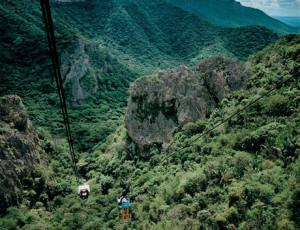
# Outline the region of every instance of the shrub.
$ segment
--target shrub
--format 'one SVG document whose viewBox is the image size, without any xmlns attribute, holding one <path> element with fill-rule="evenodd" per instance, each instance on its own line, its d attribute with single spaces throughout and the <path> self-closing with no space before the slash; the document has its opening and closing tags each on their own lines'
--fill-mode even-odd
<svg viewBox="0 0 300 230">
<path fill-rule="evenodd" d="M 3 225 L 0 225 L 1 227 L 3 226 L 5 230 L 17 230 L 22 228 L 25 224 L 25 216 L 21 209 L 15 208 L 16 207 L 12 207 L 7 209 L 7 214 L 6 218 L 2 220 L 0 218 L 0 223 L 2 222 Z"/>
<path fill-rule="evenodd" d="M 300 228 L 300 188 L 297 188 L 293 193 L 289 207 L 292 213 L 292 218 L 298 227 Z"/>
<path fill-rule="evenodd" d="M 246 222 L 241 229 L 274 229 L 276 226 L 276 216 L 275 214 L 279 211 L 270 206 L 269 206 L 261 202 L 257 202 L 247 211 L 246 218 Z"/>
<path fill-rule="evenodd" d="M 267 160 L 265 160 L 263 161 L 261 166 L 263 170 L 268 169 L 270 169 L 276 166 L 276 165 L 273 161 Z"/>
<path fill-rule="evenodd" d="M 27 124 L 28 120 L 26 112 L 19 112 L 21 113 L 15 114 L 14 118 L 14 122 L 13 120 L 15 126 L 18 130 L 23 131 L 27 129 Z"/>
<path fill-rule="evenodd" d="M 207 162 L 204 167 L 204 172 L 206 176 L 208 181 L 210 181 L 210 183 L 218 184 L 221 183 L 224 174 L 228 165 L 227 165 L 222 156 L 222 158 L 215 159 Z"/>
<path fill-rule="evenodd" d="M 244 150 L 252 152 L 257 152 L 266 141 L 266 140 L 268 137 L 267 135 L 262 133 L 257 132 L 253 132 L 249 134 L 249 135 L 242 139 L 240 143 L 238 143 L 238 147 L 240 150 Z"/>
<path fill-rule="evenodd" d="M 191 194 L 189 195 L 194 195 L 195 193 L 199 191 L 203 191 L 206 187 L 207 181 L 206 182 L 206 177 L 204 173 L 201 171 L 199 170 L 191 174 L 182 185 L 185 192 L 186 193 Z"/>
<path fill-rule="evenodd" d="M 284 218 L 277 222 L 277 229 L 280 230 L 295 230 L 294 223 L 288 219 L 286 218 Z"/>
<path fill-rule="evenodd" d="M 0 222 L 1 230 L 17 230 L 21 229 L 17 226 L 16 220 L 12 219 L 4 218 L 6 219 L 1 219 Z"/>
<path fill-rule="evenodd" d="M 103 224 L 101 219 L 94 218 L 94 220 L 90 222 L 89 222 L 83 226 L 82 230 L 90 230 L 103 229 Z"/>
<path fill-rule="evenodd" d="M 181 204 L 179 204 L 177 205 L 171 209 L 168 213 L 169 218 L 176 220 L 180 219 L 184 219 L 185 218 L 189 215 L 190 211 L 189 207 L 185 205 Z"/>
<path fill-rule="evenodd" d="M 177 199 L 184 198 L 182 197 L 186 194 L 188 194 L 192 196 L 197 192 L 205 190 L 205 189 L 207 185 L 206 177 L 202 170 L 200 168 L 199 170 L 189 173 L 181 180 L 179 185 L 175 193 L 175 197 L 177 197 Z"/>
<path fill-rule="evenodd" d="M 68 213 L 68 215 L 65 215 L 65 220 L 64 218 L 63 226 L 68 228 L 71 229 L 82 229 L 84 225 L 86 218 L 86 216 L 85 215 L 81 215 L 77 210 L 76 213 Z"/>
<path fill-rule="evenodd" d="M 249 207 L 258 200 L 263 202 L 266 203 L 270 203 L 271 200 L 274 195 L 274 190 L 272 186 L 267 184 L 262 184 L 258 182 L 252 182 L 248 184 L 246 184 L 244 192 L 245 194 L 245 199 L 247 202 L 247 206 Z"/>
<path fill-rule="evenodd" d="M 267 114 L 271 116 L 284 116 L 289 114 L 289 100 L 288 98 L 284 96 L 279 94 L 276 94 L 269 97 L 265 100 L 263 101 L 262 106 L 262 111 Z"/>
<path fill-rule="evenodd" d="M 252 157 L 249 153 L 243 152 L 238 152 L 234 157 L 234 166 L 237 173 L 239 177 L 241 177 L 243 176 L 245 171 L 251 169 L 253 167 L 254 161 Z"/>
<path fill-rule="evenodd" d="M 244 184 L 242 183 L 234 183 L 229 189 L 229 206 L 236 206 L 240 208 L 242 208 L 244 201 L 243 203 L 244 195 L 244 188 L 243 190 Z"/>
<path fill-rule="evenodd" d="M 100 179 L 101 191 L 103 195 L 109 194 L 108 193 L 109 189 L 111 189 L 113 187 L 114 181 L 112 177 L 108 176 L 102 176 Z"/>
<path fill-rule="evenodd" d="M 251 132 L 245 137 L 243 138 L 235 144 L 235 147 L 240 150 L 244 150 L 252 152 L 256 152 L 260 150 L 263 145 L 267 145 L 270 146 L 274 145 L 275 139 L 283 128 L 284 126 L 278 123 L 275 122 L 262 126 L 256 130 Z"/>
<path fill-rule="evenodd" d="M 226 229 L 226 226 L 230 224 L 234 224 L 238 223 L 239 217 L 239 215 L 237 209 L 235 207 L 231 207 L 224 210 L 224 211 L 216 216 L 215 219 L 220 229 Z"/>
<path fill-rule="evenodd" d="M 206 121 L 200 120 L 199 121 L 187 123 L 188 124 L 184 125 L 182 129 L 183 129 L 184 133 L 186 133 L 188 135 L 193 135 L 198 134 L 203 132 L 206 127 L 207 123 Z"/>
</svg>

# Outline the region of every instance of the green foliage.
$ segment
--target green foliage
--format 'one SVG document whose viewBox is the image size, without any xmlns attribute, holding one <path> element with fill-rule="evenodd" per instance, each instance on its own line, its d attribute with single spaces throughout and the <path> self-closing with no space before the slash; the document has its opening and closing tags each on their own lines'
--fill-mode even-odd
<svg viewBox="0 0 300 230">
<path fill-rule="evenodd" d="M 238 222 L 239 215 L 237 209 L 233 207 L 231 207 L 226 209 L 225 208 L 224 212 L 216 216 L 216 220 L 217 224 L 220 229 L 225 229 L 227 225 L 227 224 L 232 223 L 234 223 L 233 224 Z"/>
<path fill-rule="evenodd" d="M 90 183 L 92 188 L 90 196 L 87 200 L 80 200 L 76 193 L 77 182 L 72 173 L 66 140 L 63 137 L 63 128 L 55 88 L 49 72 L 50 63 L 47 59 L 47 49 L 38 2 L 6 1 L 0 3 L 0 19 L 1 53 L 0 62 L 6 67 L 1 69 L 1 94 L 16 93 L 23 97 L 34 125 L 42 127 L 49 133 L 43 139 L 52 139 L 46 145 L 51 159 L 48 170 L 47 192 L 48 200 L 44 200 L 46 194 L 41 194 L 33 204 L 24 199 L 18 208 L 10 208 L 0 220 L 0 229 L 125 229 L 130 227 L 120 223 L 116 201 L 121 192 L 119 185 L 121 180 L 128 179 L 131 186 L 131 197 L 133 201 L 133 229 L 196 229 L 200 227 L 204 229 L 274 229 L 275 224 L 280 228 L 298 229 L 299 225 L 299 134 L 299 82 L 296 76 L 299 65 L 299 36 L 289 36 L 250 58 L 247 65 L 253 73 L 246 88 L 232 94 L 225 99 L 207 120 L 188 124 L 176 130 L 169 149 L 165 152 L 155 147 L 145 153 L 148 157 L 139 157 L 128 137 L 123 126 L 116 130 L 122 122 L 129 83 L 142 73 L 183 63 L 188 63 L 195 58 L 199 60 L 211 54 L 200 52 L 210 47 L 217 52 L 243 59 L 277 39 L 277 35 L 261 27 L 227 29 L 212 25 L 165 3 L 143 0 L 139 5 L 134 1 L 90 1 L 71 4 L 66 3 L 54 4 L 54 12 L 60 51 L 73 53 L 78 45 L 78 35 L 82 40 L 91 63 L 88 74 L 82 80 L 82 87 L 87 89 L 96 83 L 94 76 L 98 76 L 99 90 L 80 105 L 73 104 L 71 88 L 67 85 L 70 118 L 77 149 L 84 151 L 79 157 L 78 167 L 84 182 Z M 259 104 L 242 112 L 218 129 L 198 139 L 203 131 L 208 130 L 221 120 L 228 117 L 239 108 L 259 96 L 278 81 L 289 76 L 295 79 L 278 88 L 275 93 Z M 26 195 L 34 197 L 35 190 L 27 189 Z M 161 160 L 166 153 L 171 154 L 167 160 Z M 288 113 L 284 112 L 286 104 Z"/>
<path fill-rule="evenodd" d="M 289 104 L 289 99 L 286 97 L 282 95 L 272 95 L 265 100 L 263 105 L 262 106 L 262 111 L 267 114 L 273 116 L 277 116 L 288 115 L 290 112 Z"/>
<path fill-rule="evenodd" d="M 72 129 L 76 147 L 80 152 L 88 151 L 99 142 L 104 143 L 108 135 L 115 131 L 124 112 L 127 101 L 129 83 L 142 74 L 151 72 L 155 70 L 198 61 L 211 56 L 222 55 L 243 59 L 254 53 L 273 41 L 277 39 L 277 35 L 272 32 L 262 28 L 226 29 L 212 25 L 201 19 L 164 1 L 115 1 L 108 0 L 71 3 L 73 4 L 52 2 L 52 8 L 55 24 L 58 49 L 61 57 L 63 78 L 75 68 L 77 74 L 84 73 L 77 82 L 73 79 L 65 84 Z M 64 132 L 60 113 L 59 104 L 51 71 L 51 66 L 39 3 L 34 1 L 21 2 L 6 0 L 0 3 L 0 16 L 1 56 L 0 63 L 6 68 L 1 68 L 1 81 L 6 83 L 0 86 L 1 94 L 17 94 L 21 96 L 28 110 L 30 118 L 36 126 L 40 126 L 50 131 L 54 136 L 61 136 Z M 76 84 L 80 84 L 85 99 L 80 99 Z M 250 35 L 255 37 L 255 41 L 249 40 Z M 235 37 L 241 37 L 238 42 Z"/>
<path fill-rule="evenodd" d="M 246 150 L 250 152 L 255 152 L 259 151 L 262 147 L 266 145 L 270 146 L 274 144 L 276 135 L 279 135 L 280 130 L 282 130 L 283 126 L 277 123 L 270 123 L 270 124 L 263 126 L 256 130 L 250 133 L 247 133 L 245 137 L 239 142 L 236 144 L 238 148 L 242 150 Z"/>
<path fill-rule="evenodd" d="M 207 124 L 206 123 L 205 121 L 200 120 L 196 122 L 191 122 L 185 125 L 182 129 L 187 135 L 194 135 L 198 133 L 202 133 L 205 129 Z"/>
<path fill-rule="evenodd" d="M 293 193 L 292 197 L 291 198 L 290 208 L 292 213 L 292 219 L 296 224 L 298 228 L 300 225 L 299 211 L 300 209 L 300 190 L 298 187 Z"/>
<path fill-rule="evenodd" d="M 100 177 L 99 180 L 101 186 L 101 190 L 102 194 L 106 195 L 107 193 L 108 195 L 109 189 L 113 188 L 114 181 L 112 177 L 106 176 L 102 176 L 104 177 Z"/>
</svg>

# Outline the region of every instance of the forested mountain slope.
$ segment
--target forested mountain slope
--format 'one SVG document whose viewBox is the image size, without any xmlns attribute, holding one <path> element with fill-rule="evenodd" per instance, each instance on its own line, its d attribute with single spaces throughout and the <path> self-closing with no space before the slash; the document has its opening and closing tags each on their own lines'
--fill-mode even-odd
<svg viewBox="0 0 300 230">
<path fill-rule="evenodd" d="M 145 1 L 147 0 L 130 0 L 126 1 L 122 0 L 107 0 L 103 1 L 94 0 L 90 1 L 67 3 L 59 3 L 53 4 L 54 10 L 57 11 L 57 21 L 61 20 L 59 16 L 63 14 L 65 16 L 63 20 L 74 27 L 79 29 L 81 33 L 85 33 L 93 39 L 98 38 L 100 43 L 109 48 L 111 53 L 116 52 L 125 62 L 124 55 L 128 58 L 126 63 L 130 62 L 130 66 L 134 65 L 142 68 L 149 67 L 163 68 L 185 63 L 189 63 L 191 59 L 200 54 L 204 57 L 211 56 L 211 53 L 204 48 L 212 46 L 216 46 L 214 52 L 220 52 L 226 54 L 230 53 L 234 56 L 242 59 L 247 57 L 260 48 L 250 45 L 254 43 L 258 45 L 260 39 L 262 43 L 261 47 L 272 38 L 270 31 L 258 27 L 247 27 L 241 30 L 237 28 L 232 30 L 228 30 L 214 25 L 186 11 L 161 0 Z M 241 34 L 243 40 L 243 44 L 236 41 L 236 33 Z M 234 44 L 243 46 L 239 48 L 234 46 Z"/>
<path fill-rule="evenodd" d="M 66 91 L 71 127 L 77 154 L 80 183 L 88 182 L 93 190 L 87 200 L 80 200 L 75 192 L 78 185 L 71 166 L 55 84 L 53 77 L 39 1 L 1 0 L 0 5 L 0 199 L 0 230 L 23 229 L 84 229 L 125 229 L 129 226 L 120 223 L 116 198 L 121 195 L 120 181 L 125 179 L 130 182 L 133 205 L 133 216 L 132 229 L 197 229 L 275 229 L 296 229 L 300 227 L 299 212 L 300 181 L 299 142 L 299 94 L 300 37 L 292 34 L 276 42 L 280 36 L 266 27 L 254 26 L 230 28 L 197 14 L 192 10 L 164 0 L 52 0 L 51 4 L 64 84 Z M 277 84 L 277 89 L 262 100 L 207 134 L 201 135 L 251 101 L 256 99 Z M 27 108 L 27 112 L 18 96 L 2 96 L 19 94 Z M 281 80 L 290 78 L 284 85 L 278 84 Z M 213 10 L 208 3 L 207 11 Z M 135 81 L 129 90 L 130 83 Z"/>
<path fill-rule="evenodd" d="M 46 198 L 45 179 L 48 157 L 46 153 L 46 149 L 36 132 L 33 128 L 20 98 L 16 96 L 7 96 L 5 97 L 0 97 L 0 201 L 0 213 L 4 213 L 7 207 L 20 204 L 26 200 L 30 206 L 37 202 L 47 202 L 42 197 Z"/>
<path fill-rule="evenodd" d="M 91 183 L 98 174 L 101 188 L 110 188 L 106 205 L 112 203 L 118 188 L 107 182 L 127 178 L 132 185 L 131 195 L 134 200 L 135 229 L 171 229 L 175 226 L 179 229 L 232 229 L 296 229 L 300 227 L 299 213 L 300 165 L 299 157 L 300 149 L 299 111 L 300 79 L 300 36 L 290 36 L 267 48 L 250 59 L 246 64 L 251 72 L 244 88 L 235 92 L 223 99 L 209 117 L 179 127 L 173 134 L 170 146 L 165 150 L 156 145 L 139 152 L 135 151 L 126 129 L 121 127 L 107 144 L 95 150 L 95 155 L 87 159 L 87 169 L 92 170 Z M 224 121 L 234 113 L 263 95 L 267 95 L 226 122 Z M 150 100 L 149 104 L 137 108 L 142 113 L 159 104 L 159 100 L 155 104 Z M 202 135 L 223 120 L 224 124 L 203 136 Z M 107 208 L 107 215 L 113 216 L 117 217 L 116 210 Z M 107 222 L 108 226 L 118 228 L 113 220 Z M 151 94 L 145 93 L 144 98 L 145 102 L 150 99 Z M 277 89 L 266 94 L 273 86 Z M 157 76 L 155 81 L 159 81 L 162 76 Z M 163 95 L 168 96 L 168 90 Z"/>
<path fill-rule="evenodd" d="M 30 209 L 24 205 L 20 209 L 10 208 L 5 216 L 0 219 L 0 225 L 7 229 L 125 229 L 126 225 L 120 223 L 116 201 L 121 192 L 119 185 L 120 180 L 126 179 L 130 181 L 134 215 L 132 225 L 134 229 L 197 229 L 281 229 L 299 229 L 300 163 L 299 159 L 300 143 L 299 118 L 300 110 L 300 86 L 299 79 L 300 61 L 300 36 L 288 36 L 250 58 L 245 65 L 249 72 L 244 87 L 225 96 L 207 118 L 201 117 L 197 121 L 178 126 L 172 136 L 169 147 L 162 149 L 155 144 L 144 151 L 136 152 L 132 141 L 129 137 L 126 128 L 121 125 L 104 145 L 95 146 L 93 153 L 83 156 L 78 164 L 80 173 L 92 186 L 91 196 L 86 200 L 79 200 L 66 185 L 72 181 L 76 185 L 70 176 L 64 149 L 56 148 L 57 152 L 49 167 L 50 171 L 55 171 L 54 182 L 60 185 L 61 191 L 43 207 L 37 205 Z M 209 130 L 217 123 L 225 120 L 233 113 L 264 94 L 276 86 L 275 90 L 265 96 L 251 107 L 242 110 L 235 116 L 216 129 L 204 135 Z M 155 106 L 151 101 L 140 108 L 146 109 Z M 144 95 L 145 101 L 149 95 L 147 91 Z M 64 168 L 57 163 L 62 161 Z M 155 79 L 159 81 L 160 75 Z"/>
<path fill-rule="evenodd" d="M 260 10 L 248 7 L 242 6 L 241 3 L 234 0 L 166 0 L 169 2 L 183 9 L 193 13 L 201 18 L 206 20 L 214 24 L 227 27 L 235 27 L 259 25 L 269 28 L 277 32 L 286 33 L 299 32 L 298 29 L 287 25 L 280 21 L 269 16 Z"/>
<path fill-rule="evenodd" d="M 90 1 L 51 1 L 54 20 L 64 82 L 70 107 L 70 116 L 77 148 L 82 151 L 88 150 L 96 143 L 104 141 L 107 135 L 113 131 L 119 123 L 119 117 L 123 114 L 128 96 L 127 91 L 130 82 L 145 73 L 149 73 L 155 70 L 185 64 L 197 63 L 207 57 L 218 55 L 223 55 L 243 60 L 268 44 L 278 39 L 278 35 L 262 27 L 250 27 L 227 29 L 213 25 L 190 13 L 161 0 L 147 1 L 135 1 L 92 0 Z M 0 62 L 1 66 L 0 73 L 1 78 L 0 89 L 1 95 L 10 94 L 17 94 L 21 96 L 28 109 L 30 117 L 34 123 L 50 131 L 55 135 L 62 135 L 62 128 L 54 82 L 51 76 L 51 68 L 42 18 L 38 1 L 25 1 L 5 0 L 0 2 Z"/>
</svg>

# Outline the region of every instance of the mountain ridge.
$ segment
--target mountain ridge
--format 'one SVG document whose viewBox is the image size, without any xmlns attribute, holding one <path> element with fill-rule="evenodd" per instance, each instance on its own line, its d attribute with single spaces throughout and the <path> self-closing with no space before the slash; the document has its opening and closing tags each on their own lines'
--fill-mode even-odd
<svg viewBox="0 0 300 230">
<path fill-rule="evenodd" d="M 272 16 L 272 17 L 285 23 L 296 28 L 300 28 L 300 17 L 294 16 Z"/>
<path fill-rule="evenodd" d="M 257 25 L 264 26 L 273 30 L 277 32 L 284 33 L 291 33 L 300 32 L 295 28 L 291 27 L 284 23 L 276 19 L 269 16 L 261 10 L 245 6 L 244 7 L 241 3 L 234 0 L 170 0 L 165 0 L 181 8 L 193 13 L 201 18 L 203 18 L 210 22 L 214 24 L 223 26 L 228 27 L 235 27 Z"/>
</svg>

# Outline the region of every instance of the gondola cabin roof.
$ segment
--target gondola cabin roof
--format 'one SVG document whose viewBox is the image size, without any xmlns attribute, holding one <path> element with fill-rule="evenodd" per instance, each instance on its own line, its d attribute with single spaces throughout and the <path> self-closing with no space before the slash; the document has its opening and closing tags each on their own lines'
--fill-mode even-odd
<svg viewBox="0 0 300 230">
<path fill-rule="evenodd" d="M 78 193 L 79 195 L 81 191 L 86 190 L 89 192 L 90 192 L 90 185 L 86 184 L 78 186 Z"/>
</svg>

